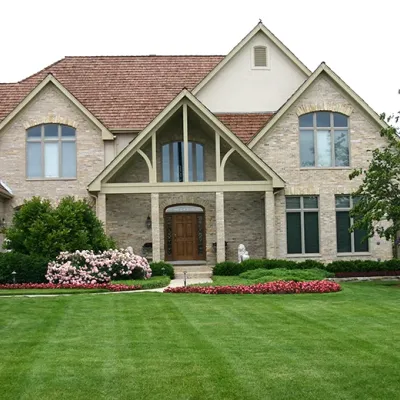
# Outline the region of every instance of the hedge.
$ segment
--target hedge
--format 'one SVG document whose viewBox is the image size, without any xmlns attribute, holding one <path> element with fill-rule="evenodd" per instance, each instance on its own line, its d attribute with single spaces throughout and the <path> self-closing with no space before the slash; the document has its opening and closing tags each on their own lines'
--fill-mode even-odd
<svg viewBox="0 0 400 400">
<path fill-rule="evenodd" d="M 152 276 L 164 276 L 162 275 L 168 276 L 172 279 L 176 278 L 175 277 L 173 265 L 170 264 L 163 261 L 158 261 L 160 262 L 154 262 L 150 263 L 150 267 L 152 271 Z"/>
<path fill-rule="evenodd" d="M 13 277 L 12 272 L 15 271 L 15 279 L 17 283 L 45 283 L 48 281 L 45 277 L 47 270 L 47 265 L 49 261 L 46 257 L 38 256 L 28 255 L 15 252 L 6 252 L 4 253 L 0 253 L 0 283 L 13 283 Z"/>
<path fill-rule="evenodd" d="M 306 260 L 301 262 L 297 262 L 289 260 L 265 259 L 251 259 L 240 263 L 228 261 L 216 264 L 213 270 L 213 275 L 224 276 L 237 276 L 244 272 L 259 269 L 285 269 L 289 270 L 298 269 L 322 269 L 335 274 L 337 276 L 351 276 L 351 273 L 357 274 L 354 276 L 360 276 L 364 273 L 369 276 L 375 275 L 400 275 L 400 259 L 394 259 L 385 261 L 363 260 L 339 261 L 335 261 L 325 265 L 323 263 L 313 260 Z"/>
<path fill-rule="evenodd" d="M 326 267 L 322 263 L 312 260 L 308 260 L 301 262 L 297 262 L 289 260 L 271 259 L 250 259 L 240 263 L 228 261 L 216 264 L 213 270 L 213 275 L 226 276 L 237 276 L 246 271 L 258 269 L 286 269 L 290 270 L 295 269 L 323 269 Z"/>
</svg>

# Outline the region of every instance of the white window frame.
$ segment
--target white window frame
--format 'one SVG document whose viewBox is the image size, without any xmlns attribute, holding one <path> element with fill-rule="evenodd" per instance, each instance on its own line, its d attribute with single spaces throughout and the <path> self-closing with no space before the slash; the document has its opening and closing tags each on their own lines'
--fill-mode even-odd
<svg viewBox="0 0 400 400">
<path fill-rule="evenodd" d="M 350 120 L 349 116 L 338 112 L 326 110 L 322 110 L 316 111 L 307 114 L 313 114 L 313 127 L 300 127 L 300 118 L 306 114 L 299 115 L 299 154 L 300 168 L 303 169 L 331 169 L 329 168 L 338 169 L 347 169 L 351 168 L 351 159 Z M 347 129 L 348 146 L 348 150 L 349 162 L 347 166 L 335 166 L 335 131 L 343 131 Z M 331 166 L 317 166 L 318 154 L 318 131 L 330 131 L 331 147 Z M 302 131 L 313 131 L 314 155 L 314 166 L 302 166 L 301 153 L 301 144 L 300 137 Z M 317 114 L 318 112 L 326 113 L 330 113 L 330 126 L 328 127 L 317 126 Z M 334 127 L 334 114 L 340 114 L 347 118 L 347 127 Z"/>
<path fill-rule="evenodd" d="M 29 180 L 77 180 L 77 156 L 76 133 L 76 128 L 65 124 L 49 123 L 33 126 L 27 129 L 26 132 L 26 179 Z M 74 142 L 75 144 L 76 157 L 75 158 L 75 176 L 67 177 L 62 176 L 62 143 L 66 142 Z M 45 177 L 45 143 L 58 143 L 58 166 L 59 176 L 55 177 Z M 41 143 L 41 169 L 42 175 L 39 177 L 29 177 L 28 170 L 28 143 Z M 58 136 L 56 137 L 45 138 L 45 125 L 57 125 Z M 29 138 L 28 135 L 29 129 L 34 128 L 40 126 L 41 136 L 36 138 Z M 66 126 L 75 130 L 75 135 L 70 137 L 62 137 L 62 126 Z"/>
</svg>

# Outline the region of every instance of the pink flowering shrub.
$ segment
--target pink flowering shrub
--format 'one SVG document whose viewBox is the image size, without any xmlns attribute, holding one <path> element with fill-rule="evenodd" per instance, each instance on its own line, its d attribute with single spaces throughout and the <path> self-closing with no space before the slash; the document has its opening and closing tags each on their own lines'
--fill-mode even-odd
<svg viewBox="0 0 400 400">
<path fill-rule="evenodd" d="M 47 271 L 46 278 L 51 284 L 63 284 L 82 285 L 102 283 L 107 283 L 116 278 L 122 279 L 131 277 L 134 271 L 140 270 L 143 277 L 146 279 L 151 277 L 151 269 L 146 258 L 133 254 L 130 249 L 120 249 L 118 250 L 109 250 L 98 253 L 86 250 L 82 251 L 78 250 L 72 253 L 68 252 L 63 252 L 58 255 L 56 260 L 49 263 Z"/>
<path fill-rule="evenodd" d="M 131 291 L 143 289 L 141 285 L 135 285 L 113 284 L 106 283 L 86 284 L 64 284 L 42 283 L 24 283 L 22 284 L 0 284 L 0 290 L 3 289 L 105 289 L 113 292 L 124 291 Z"/>
<path fill-rule="evenodd" d="M 300 282 L 290 281 L 277 281 L 265 283 L 249 285 L 225 286 L 211 286 L 207 287 L 193 286 L 186 287 L 166 288 L 163 293 L 188 293 L 211 294 L 280 294 L 315 293 L 320 293 L 337 292 L 341 290 L 339 283 L 325 280 L 319 280 L 317 281 L 304 281 Z"/>
</svg>

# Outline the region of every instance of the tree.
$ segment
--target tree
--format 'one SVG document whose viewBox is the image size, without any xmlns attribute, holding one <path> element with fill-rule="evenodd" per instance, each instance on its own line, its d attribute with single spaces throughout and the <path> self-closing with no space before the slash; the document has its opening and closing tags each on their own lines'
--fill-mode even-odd
<svg viewBox="0 0 400 400">
<path fill-rule="evenodd" d="M 27 200 L 14 215 L 12 224 L 6 231 L 6 248 L 25 254 L 42 255 L 51 259 L 56 257 L 61 251 L 92 250 L 96 252 L 115 247 L 113 240 L 105 235 L 102 224 L 98 219 L 88 202 L 84 200 L 76 200 L 72 197 L 66 197 L 61 200 L 57 207 L 53 207 L 49 200 L 34 196 L 31 200 Z"/>
<path fill-rule="evenodd" d="M 377 148 L 372 151 L 372 158 L 367 169 L 362 168 L 354 170 L 350 175 L 350 179 L 354 179 L 357 177 L 362 177 L 362 183 L 353 196 L 359 197 L 351 213 L 354 220 L 351 230 L 360 229 L 367 229 L 367 237 L 371 237 L 376 234 L 385 239 L 397 244 L 398 234 L 400 230 L 400 130 L 392 125 L 388 125 L 388 127 L 381 130 L 381 136 L 387 138 L 387 145 L 382 148 Z M 388 124 L 393 122 L 397 125 L 400 115 L 400 111 L 398 115 L 391 115 L 387 120 Z M 380 119 L 385 119 L 384 113 Z"/>
</svg>

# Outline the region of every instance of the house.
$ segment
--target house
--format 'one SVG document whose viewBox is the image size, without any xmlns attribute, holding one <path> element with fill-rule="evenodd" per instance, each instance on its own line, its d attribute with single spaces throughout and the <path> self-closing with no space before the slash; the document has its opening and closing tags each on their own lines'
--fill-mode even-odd
<svg viewBox="0 0 400 400">
<path fill-rule="evenodd" d="M 391 257 L 391 244 L 375 238 L 362 242 L 364 232 L 349 233 L 350 219 L 349 212 L 355 200 L 350 195 L 360 182 L 348 179 L 351 169 L 368 166 L 369 150 L 386 144 L 378 133 L 385 125 L 370 107 L 323 62 L 313 73 L 260 22 L 227 56 L 67 57 L 18 83 L 0 84 L 0 167 L 2 183 L 0 194 L 4 223 L 9 223 L 15 208 L 34 195 L 56 200 L 67 195 L 91 199 L 108 232 L 122 246 L 131 246 L 138 255 L 147 249 L 154 260 L 212 263 L 236 259 L 238 245 L 244 243 L 253 258 L 315 259 L 322 261 L 337 259 L 386 259 Z"/>
</svg>

